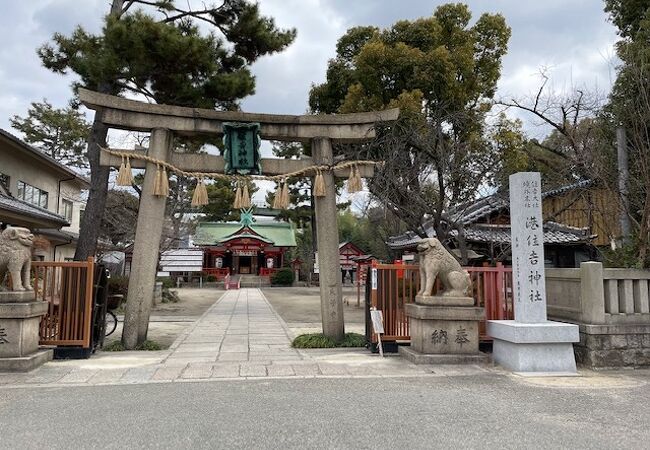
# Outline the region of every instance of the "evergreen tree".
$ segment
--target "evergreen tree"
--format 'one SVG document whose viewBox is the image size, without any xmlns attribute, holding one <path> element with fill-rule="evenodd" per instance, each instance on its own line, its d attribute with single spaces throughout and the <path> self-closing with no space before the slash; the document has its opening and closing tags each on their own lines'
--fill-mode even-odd
<svg viewBox="0 0 650 450">
<path fill-rule="evenodd" d="M 628 192 L 623 200 L 623 213 L 629 216 L 633 236 L 628 245 L 616 259 L 617 266 L 632 266 L 642 268 L 650 268 L 650 67 L 650 0 L 625 1 L 621 0 L 606 0 L 605 10 L 610 13 L 611 20 L 618 28 L 621 39 L 617 44 L 617 54 L 621 62 L 617 70 L 617 76 L 605 114 L 612 130 L 620 126 L 626 131 L 629 166 L 629 175 Z M 616 186 L 618 173 L 615 164 L 611 164 L 609 168 L 611 185 Z"/>
<path fill-rule="evenodd" d="M 83 114 L 78 110 L 77 105 L 71 104 L 64 108 L 55 108 L 44 99 L 43 102 L 33 102 L 27 112 L 27 117 L 13 116 L 10 120 L 12 127 L 23 133 L 25 142 L 32 144 L 44 153 L 62 164 L 83 169 L 88 168 L 88 162 L 85 154 L 86 146 L 86 140 L 90 127 L 86 121 Z"/>
<path fill-rule="evenodd" d="M 38 52 L 45 67 L 57 73 L 75 72 L 81 80 L 73 85 L 113 95 L 139 94 L 154 102 L 178 105 L 220 109 L 237 109 L 239 100 L 254 92 L 255 80 L 248 67 L 260 57 L 283 50 L 295 39 L 295 30 L 279 30 L 272 19 L 261 15 L 257 4 L 244 0 L 227 0 L 195 10 L 178 6 L 174 0 L 113 0 L 101 33 L 94 35 L 79 27 L 68 37 L 56 32 L 51 42 L 42 46 Z M 88 142 L 88 156 L 91 172 L 91 188 L 75 257 L 82 260 L 94 253 L 106 199 L 109 168 L 99 166 L 100 146 L 106 146 L 107 128 L 101 122 L 101 112 L 96 112 Z M 198 23 L 210 25 L 209 34 L 201 33 Z"/>
<path fill-rule="evenodd" d="M 410 229 L 424 237 L 421 226 L 424 215 L 432 215 L 438 235 L 442 241 L 448 232 L 443 226 L 443 213 L 449 206 L 475 197 L 480 186 L 489 180 L 498 159 L 493 147 L 485 140 L 485 114 L 490 108 L 501 70 L 501 59 L 506 53 L 510 30 L 501 14 L 484 14 L 471 26 L 471 11 L 464 4 L 446 4 L 437 8 L 432 16 L 411 21 L 403 20 L 384 30 L 373 27 L 354 27 L 338 40 L 336 57 L 328 65 L 326 82 L 311 89 L 309 103 L 312 110 L 319 113 L 347 113 L 401 107 L 401 118 L 396 124 L 377 128 L 378 138 L 373 145 L 337 149 L 353 157 L 363 157 L 387 161 L 385 165 L 369 183 L 370 191 L 405 222 Z M 431 198 L 425 194 L 431 180 L 435 180 L 436 195 Z"/>
</svg>

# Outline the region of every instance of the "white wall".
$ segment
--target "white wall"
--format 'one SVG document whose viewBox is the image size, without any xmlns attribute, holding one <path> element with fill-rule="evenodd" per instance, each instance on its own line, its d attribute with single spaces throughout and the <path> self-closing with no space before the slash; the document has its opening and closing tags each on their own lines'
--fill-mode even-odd
<svg viewBox="0 0 650 450">
<path fill-rule="evenodd" d="M 54 169 L 48 164 L 29 154 L 19 150 L 3 141 L 0 141 L 0 173 L 10 176 L 9 191 L 13 196 L 18 196 L 18 182 L 22 181 L 47 192 L 48 196 L 47 210 L 62 215 L 62 206 L 58 196 L 74 202 L 72 222 L 70 226 L 63 229 L 75 232 L 79 231 L 79 212 L 85 204 L 82 194 L 82 186 L 78 180 L 62 181 L 60 185 L 61 192 L 59 192 L 59 181 L 70 177 L 65 174 Z"/>
</svg>

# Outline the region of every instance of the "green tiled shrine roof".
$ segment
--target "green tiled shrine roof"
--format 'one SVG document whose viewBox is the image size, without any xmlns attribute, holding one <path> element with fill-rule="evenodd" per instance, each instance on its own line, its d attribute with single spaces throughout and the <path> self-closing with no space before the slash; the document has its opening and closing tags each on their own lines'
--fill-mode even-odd
<svg viewBox="0 0 650 450">
<path fill-rule="evenodd" d="M 239 223 L 202 222 L 198 224 L 194 238 L 195 245 L 216 245 L 227 241 L 236 236 L 254 238 L 255 236 L 243 231 L 244 227 Z M 291 224 L 282 222 L 275 222 L 273 223 L 255 223 L 247 228 L 249 229 L 274 245 L 280 247 L 296 247 L 295 230 Z"/>
</svg>

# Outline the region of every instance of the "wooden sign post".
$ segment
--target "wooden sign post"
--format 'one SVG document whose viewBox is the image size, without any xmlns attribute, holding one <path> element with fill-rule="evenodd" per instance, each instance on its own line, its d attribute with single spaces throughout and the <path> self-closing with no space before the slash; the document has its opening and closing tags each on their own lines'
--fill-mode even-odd
<svg viewBox="0 0 650 450">
<path fill-rule="evenodd" d="M 384 332 L 383 321 L 383 316 L 382 312 L 374 307 L 371 307 L 370 314 L 374 333 L 377 335 L 378 341 L 378 347 L 380 356 L 384 357 L 382 344 L 381 340 L 381 336 Z"/>
</svg>

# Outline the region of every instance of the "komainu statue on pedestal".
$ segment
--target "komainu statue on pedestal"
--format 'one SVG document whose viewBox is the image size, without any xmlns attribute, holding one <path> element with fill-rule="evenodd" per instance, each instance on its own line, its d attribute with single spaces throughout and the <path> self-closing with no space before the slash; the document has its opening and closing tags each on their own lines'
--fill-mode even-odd
<svg viewBox="0 0 650 450">
<path fill-rule="evenodd" d="M 429 238 L 421 240 L 417 247 L 419 253 L 420 267 L 420 278 L 421 288 L 417 295 L 422 296 L 431 296 L 436 278 L 439 277 L 444 289 L 438 296 L 457 297 L 464 297 L 468 295 L 470 284 L 470 277 L 468 272 L 462 269 L 459 263 L 442 245 L 437 238 Z"/>
<path fill-rule="evenodd" d="M 0 233 L 0 290 L 7 272 L 11 273 L 12 287 L 13 291 L 31 291 L 33 289 L 30 283 L 32 250 L 34 236 L 29 229 L 20 227 L 12 227 L 10 226 Z"/>
</svg>

